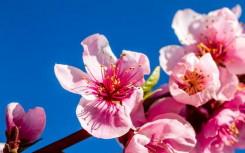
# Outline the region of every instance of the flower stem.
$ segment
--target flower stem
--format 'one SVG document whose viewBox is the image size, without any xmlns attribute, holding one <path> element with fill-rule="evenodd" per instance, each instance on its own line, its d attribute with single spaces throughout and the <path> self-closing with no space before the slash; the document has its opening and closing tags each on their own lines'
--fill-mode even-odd
<svg viewBox="0 0 245 153">
<path fill-rule="evenodd" d="M 80 130 L 68 136 L 57 141 L 50 144 L 49 145 L 42 148 L 32 153 L 61 153 L 62 151 L 63 150 L 73 145 L 90 137 L 92 136 L 85 130 L 83 129 Z"/>
</svg>

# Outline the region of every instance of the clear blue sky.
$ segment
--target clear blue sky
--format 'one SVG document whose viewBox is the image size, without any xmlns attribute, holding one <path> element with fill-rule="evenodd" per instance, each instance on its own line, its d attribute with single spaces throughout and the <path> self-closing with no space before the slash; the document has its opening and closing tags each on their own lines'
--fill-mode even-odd
<svg viewBox="0 0 245 153">
<path fill-rule="evenodd" d="M 146 1 L 138 0 L 133 1 L 131 0 L 118 1 L 112 0 L 75 0 L 71 1 L 63 0 L 0 0 L 0 63 L 1 67 L 0 82 L 0 141 L 5 141 L 4 131 L 5 129 L 5 108 L 8 103 L 13 102 L 19 102 L 26 110 L 33 107 L 38 106 L 44 107 L 47 115 L 47 122 L 45 130 L 42 136 L 45 139 L 25 152 L 30 152 L 68 135 L 80 129 L 81 127 L 75 114 L 75 110 L 81 96 L 66 92 L 59 84 L 53 72 L 53 67 L 55 63 L 74 65 L 84 70 L 82 59 L 82 53 L 83 49 L 80 43 L 85 37 L 95 33 L 100 33 L 105 35 L 109 39 L 111 47 L 115 54 L 119 56 L 122 49 L 137 51 L 147 54 L 151 61 L 151 67 L 152 69 L 159 64 L 158 57 L 160 48 L 166 45 L 175 44 L 180 44 L 171 27 L 172 18 L 178 9 L 191 8 L 201 13 L 205 13 L 225 6 L 230 8 L 239 3 L 245 11 L 245 0 L 207 0 L 203 1 L 197 0 L 175 0 L 171 1 L 157 0 Z M 66 153 L 82 152 L 101 153 L 118 153 L 122 151 L 115 140 L 106 140 L 91 138 L 66 150 Z M 166 83 L 168 79 L 167 75 L 162 72 L 160 83 Z M 241 21 L 245 21 L 244 13 L 241 18 Z"/>
</svg>

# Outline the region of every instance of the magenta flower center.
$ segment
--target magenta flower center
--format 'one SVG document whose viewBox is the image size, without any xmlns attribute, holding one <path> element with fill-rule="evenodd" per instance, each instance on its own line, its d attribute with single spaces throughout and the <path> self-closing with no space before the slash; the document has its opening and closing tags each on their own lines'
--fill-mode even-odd
<svg viewBox="0 0 245 153">
<path fill-rule="evenodd" d="M 200 57 L 207 53 L 210 53 L 214 61 L 215 61 L 217 65 L 224 65 L 224 62 L 230 63 L 235 61 L 231 60 L 226 61 L 225 58 L 227 50 L 227 48 L 224 41 L 218 41 L 216 37 L 217 32 L 211 32 L 209 35 L 205 36 L 203 34 L 199 34 L 201 35 L 201 40 L 199 44 L 197 44 L 197 47 L 199 51 L 198 56 L 199 57 Z M 232 48 L 235 46 L 231 45 L 231 49 Z"/>
<path fill-rule="evenodd" d="M 174 153 L 174 151 L 165 143 L 164 142 L 164 141 L 160 139 L 160 140 L 156 138 L 155 134 L 154 133 L 151 139 L 150 143 L 149 143 L 146 145 L 145 146 L 148 150 L 149 153 Z"/>
<path fill-rule="evenodd" d="M 199 92 L 200 92 L 205 89 L 207 85 L 206 84 L 206 79 L 202 72 L 202 70 L 199 70 L 199 72 L 196 68 L 193 72 L 187 70 L 184 77 L 181 79 L 186 83 L 181 85 L 180 84 L 180 88 L 190 95 L 193 95 Z M 209 77 L 209 75 L 206 76 Z"/>
<path fill-rule="evenodd" d="M 141 80 L 142 78 L 143 77 L 137 78 L 139 79 L 133 82 L 131 81 L 139 71 L 141 65 L 138 65 L 138 68 L 133 67 L 123 68 L 122 64 L 126 63 L 123 63 L 123 59 L 126 55 L 127 54 L 122 54 L 115 64 L 110 61 L 107 67 L 104 66 L 106 65 L 101 65 L 101 71 L 97 73 L 101 73 L 102 78 L 102 82 L 100 82 L 90 73 L 92 75 L 93 79 L 94 80 L 88 80 L 88 87 L 93 90 L 92 94 L 94 94 L 100 98 L 101 98 L 106 101 L 113 103 L 117 103 L 122 104 L 122 99 L 127 98 L 138 88 L 137 82 Z M 89 71 L 89 68 L 85 65 L 88 69 Z M 104 52 L 103 55 L 104 57 Z"/>
</svg>

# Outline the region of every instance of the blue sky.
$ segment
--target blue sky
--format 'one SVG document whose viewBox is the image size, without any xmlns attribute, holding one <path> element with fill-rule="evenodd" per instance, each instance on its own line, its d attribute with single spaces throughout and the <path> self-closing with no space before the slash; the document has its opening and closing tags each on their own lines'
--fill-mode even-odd
<svg viewBox="0 0 245 153">
<path fill-rule="evenodd" d="M 84 69 L 82 58 L 83 47 L 79 44 L 83 39 L 92 34 L 97 33 L 104 34 L 110 42 L 111 48 L 118 57 L 123 49 L 131 50 L 145 53 L 151 59 L 151 69 L 159 65 L 158 57 L 160 48 L 166 45 L 175 44 L 180 44 L 171 27 L 172 18 L 177 10 L 187 8 L 191 8 L 201 13 L 205 13 L 225 6 L 230 8 L 238 4 L 245 7 L 245 1 L 241 0 L 207 0 L 203 1 L 191 0 L 187 1 L 181 0 L 168 1 L 158 0 L 145 1 L 139 0 L 132 1 L 128 0 L 121 1 L 107 0 L 89 0 L 91 1 L 77 0 L 68 1 L 62 0 L 44 0 L 40 1 L 26 0 L 0 0 L 0 63 L 1 67 L 0 82 L 0 132 L 0 141 L 5 141 L 4 130 L 6 129 L 5 124 L 5 109 L 7 104 L 11 102 L 19 102 L 26 110 L 39 106 L 45 109 L 47 116 L 47 122 L 45 130 L 42 136 L 45 139 L 25 152 L 31 152 L 35 150 L 70 134 L 80 129 L 81 127 L 75 114 L 75 110 L 81 96 L 66 92 L 59 84 L 54 74 L 53 69 L 55 63 L 68 64 Z M 88 139 L 65 150 L 66 153 L 80 152 L 103 153 L 118 153 L 122 151 L 115 140 L 105 140 L 93 138 Z M 162 72 L 159 84 L 166 83 L 168 79 L 167 75 Z M 241 16 L 240 21 L 245 21 L 245 15 Z"/>
</svg>

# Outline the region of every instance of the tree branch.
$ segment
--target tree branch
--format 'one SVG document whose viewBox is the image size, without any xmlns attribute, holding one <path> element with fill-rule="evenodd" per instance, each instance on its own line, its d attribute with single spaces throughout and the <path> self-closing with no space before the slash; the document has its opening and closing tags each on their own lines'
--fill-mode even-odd
<svg viewBox="0 0 245 153">
<path fill-rule="evenodd" d="M 62 151 L 63 150 L 73 145 L 90 137 L 92 136 L 85 130 L 83 129 L 80 130 L 68 136 L 53 143 L 34 152 L 32 153 L 61 153 Z"/>
</svg>

